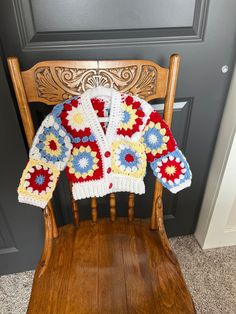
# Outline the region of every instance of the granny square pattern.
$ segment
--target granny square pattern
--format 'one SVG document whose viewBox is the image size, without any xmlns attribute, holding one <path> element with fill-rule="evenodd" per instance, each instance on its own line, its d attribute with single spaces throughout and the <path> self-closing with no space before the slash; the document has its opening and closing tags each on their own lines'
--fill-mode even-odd
<svg viewBox="0 0 236 314">
<path fill-rule="evenodd" d="M 21 178 L 19 188 L 18 186 L 19 201 L 37 206 L 44 208 L 47 204 L 49 199 L 52 197 L 52 193 L 55 188 L 60 172 L 57 168 L 42 161 L 36 161 L 31 158 L 28 162 L 26 167 Z"/>
<path fill-rule="evenodd" d="M 146 173 L 147 162 L 149 162 L 154 174 L 164 187 L 172 193 L 176 193 L 191 185 L 192 174 L 188 162 L 178 146 L 168 126 L 159 114 L 152 107 L 149 103 L 138 97 L 119 92 L 112 88 L 97 87 L 87 90 L 82 94 L 69 99 L 62 103 L 55 106 L 43 121 L 36 133 L 29 151 L 29 159 L 21 177 L 18 189 L 18 197 L 19 201 L 44 208 L 52 197 L 61 171 L 65 169 L 68 179 L 72 184 L 72 192 L 74 200 L 92 197 L 99 197 L 114 192 L 120 192 L 125 191 L 140 194 L 145 193 L 144 177 Z"/>
<path fill-rule="evenodd" d="M 138 143 L 134 143 L 129 141 L 126 141 L 117 141 L 112 143 L 112 166 L 111 168 L 114 173 L 118 174 L 122 174 L 133 177 L 137 178 L 141 178 L 145 175 L 146 169 L 146 159 L 144 147 Z"/>
</svg>

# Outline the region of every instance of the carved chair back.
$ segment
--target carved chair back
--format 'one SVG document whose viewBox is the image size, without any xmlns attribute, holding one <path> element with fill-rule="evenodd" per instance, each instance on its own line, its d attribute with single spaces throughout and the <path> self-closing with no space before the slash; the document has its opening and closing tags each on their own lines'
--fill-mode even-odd
<svg viewBox="0 0 236 314">
<path fill-rule="evenodd" d="M 50 105 L 54 105 L 76 95 L 83 93 L 86 89 L 98 86 L 112 87 L 120 91 L 136 95 L 148 101 L 158 98 L 164 98 L 164 118 L 170 128 L 172 118 L 174 98 L 175 94 L 179 65 L 179 54 L 174 54 L 170 56 L 169 68 L 164 68 L 151 61 L 143 60 L 125 60 L 103 61 L 71 61 L 67 60 L 57 61 L 45 61 L 37 63 L 31 68 L 25 71 L 21 71 L 18 59 L 14 57 L 8 58 L 8 63 L 15 92 L 26 136 L 29 146 L 31 146 L 35 131 L 33 124 L 29 106 L 29 102 L 40 102 Z M 158 199 L 160 202 L 162 195 L 162 185 L 156 180 L 154 192 L 151 225 L 152 230 L 156 228 L 156 210 Z M 110 193 L 110 219 L 114 221 L 116 217 L 116 206 L 115 193 Z M 128 219 L 132 222 L 134 215 L 134 194 L 130 192 L 128 204 Z M 78 203 L 72 199 L 72 204 L 74 223 L 77 227 L 79 223 Z M 97 222 L 97 202 L 95 197 L 91 199 L 92 221 Z M 57 232 L 51 201 L 48 206 L 48 212 L 51 216 L 54 233 L 55 237 Z"/>
</svg>

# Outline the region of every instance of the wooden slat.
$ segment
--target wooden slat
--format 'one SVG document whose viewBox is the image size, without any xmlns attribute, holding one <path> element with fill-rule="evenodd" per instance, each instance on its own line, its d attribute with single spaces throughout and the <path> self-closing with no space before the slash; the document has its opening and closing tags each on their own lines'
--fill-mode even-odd
<svg viewBox="0 0 236 314">
<path fill-rule="evenodd" d="M 123 314 L 128 313 L 179 314 L 195 314 L 193 303 L 183 278 L 178 262 L 174 262 L 168 257 L 157 232 L 149 231 L 149 220 L 135 219 L 131 225 L 125 218 L 118 218 L 114 223 L 110 223 L 108 219 L 99 219 L 97 225 L 87 221 L 82 221 L 79 228 L 69 225 L 60 228 L 60 237 L 53 241 L 53 254 L 48 267 L 43 276 L 34 280 L 28 313 L 36 314 L 62 313 L 79 314 L 92 313 L 96 314 L 103 313 Z M 38 278 L 39 266 L 36 271 L 35 278 Z"/>
<path fill-rule="evenodd" d="M 26 137 L 29 148 L 32 145 L 33 139 L 35 135 L 35 130 L 32 119 L 31 114 L 28 103 L 28 101 L 24 85 L 22 79 L 19 62 L 17 58 L 13 57 L 9 57 L 8 60 L 8 64 L 14 89 L 21 117 L 23 124 Z"/>
<path fill-rule="evenodd" d="M 65 313 L 66 305 L 66 300 L 68 293 L 72 292 L 68 290 L 68 286 L 71 279 L 68 275 L 71 270 L 72 260 L 74 245 L 75 238 L 77 229 L 72 226 L 66 225 L 69 227 L 65 229 L 60 229 L 60 235 L 57 239 L 53 241 L 53 251 L 54 253 L 51 258 L 48 266 L 43 276 L 42 276 L 37 281 L 38 275 L 40 272 L 40 265 L 37 267 L 34 279 L 33 285 L 33 289 L 28 307 L 27 314 L 44 313 Z M 37 298 L 34 298 L 34 293 L 38 294 L 39 290 L 41 293 L 37 295 Z"/>
<path fill-rule="evenodd" d="M 95 223 L 97 222 L 97 214 L 98 216 L 97 211 L 97 202 L 96 197 L 92 197 L 94 198 L 91 198 L 91 212 L 92 222 Z"/>
<path fill-rule="evenodd" d="M 116 217 L 116 198 L 115 193 L 111 193 L 110 196 L 110 219 L 113 223 L 115 221 Z"/>
<path fill-rule="evenodd" d="M 128 313 L 127 309 L 126 294 L 126 290 L 124 270 L 122 251 L 122 242 L 124 231 L 124 224 L 116 223 L 109 223 L 106 219 L 99 221 L 98 225 L 99 227 L 99 245 L 98 278 L 99 282 L 98 301 L 98 313 L 121 313 L 123 314 Z"/>
<path fill-rule="evenodd" d="M 38 272 L 38 277 L 41 277 L 46 270 L 49 264 L 51 256 L 52 251 L 53 239 L 53 230 L 51 212 L 48 206 L 46 206 L 43 212 L 44 220 L 44 229 L 45 227 L 44 236 L 44 246 L 43 250 L 38 267 L 39 271 Z"/>
<path fill-rule="evenodd" d="M 66 308 L 65 306 L 65 311 L 60 311 L 57 313 L 80 314 L 84 314 L 97 313 L 98 303 L 99 282 L 98 281 L 98 269 L 99 239 L 98 224 L 93 224 L 89 221 L 82 223 L 80 228 L 77 228 L 76 236 L 74 241 L 72 250 L 73 252 L 73 256 L 71 260 L 71 267 L 68 275 L 69 279 L 68 292 L 65 298 Z"/>
<path fill-rule="evenodd" d="M 81 94 L 84 91 L 86 84 L 81 78 L 83 73 L 84 80 L 91 78 L 97 75 L 104 76 L 109 82 L 116 81 L 116 85 L 110 85 L 122 92 L 129 92 L 149 101 L 156 98 L 164 98 L 166 94 L 166 84 L 169 68 L 164 68 L 153 62 L 148 60 L 108 60 L 100 61 L 90 60 L 86 61 L 66 60 L 52 60 L 37 63 L 31 68 L 22 72 L 22 77 L 25 87 L 26 94 L 29 102 L 42 102 L 49 105 L 53 105 L 61 102 L 70 97 Z M 112 71 L 115 67 L 120 70 L 121 75 L 117 80 L 117 74 L 113 75 Z M 74 80 L 77 79 L 77 89 L 74 88 Z M 74 76 L 73 82 L 71 84 L 69 77 Z"/>
<path fill-rule="evenodd" d="M 128 309 L 128 313 L 152 313 L 156 313 L 156 309 L 155 298 L 152 289 L 151 284 L 151 280 L 148 268 L 146 266 L 146 258 L 144 257 L 146 253 L 144 249 L 144 243 L 140 241 L 139 231 L 136 230 L 134 226 L 138 223 L 138 230 L 140 227 L 139 221 L 136 221 L 136 224 L 126 224 L 126 230 L 127 236 L 123 238 L 122 245 L 123 260 L 125 272 L 125 278 L 127 297 Z M 143 258 L 141 257 L 143 254 Z"/>
<path fill-rule="evenodd" d="M 60 79 L 58 75 L 57 69 L 66 70 L 69 76 L 69 69 L 78 69 L 85 70 L 96 69 L 97 65 L 97 61 L 87 61 L 65 60 L 50 60 L 48 61 L 44 61 L 37 63 L 32 67 L 26 71 L 22 71 L 22 78 L 24 83 L 27 96 L 29 102 L 42 102 L 49 105 L 54 105 L 63 101 L 72 96 L 81 94 L 78 91 L 68 87 L 66 83 L 64 84 Z M 40 92 L 40 89 L 43 87 L 45 94 Z"/>
<path fill-rule="evenodd" d="M 134 193 L 129 193 L 128 208 L 128 221 L 131 222 L 133 221 L 134 215 Z"/>
<path fill-rule="evenodd" d="M 166 254 L 166 249 L 162 245 L 159 234 L 156 232 L 146 232 L 146 224 L 144 220 L 141 220 L 141 225 L 139 229 L 135 224 L 136 233 L 138 233 L 144 244 L 144 249 L 146 253 L 147 268 L 151 275 L 149 278 L 153 293 L 155 297 L 156 311 L 155 313 L 160 314 L 196 314 L 195 308 L 193 302 L 186 285 L 179 265 L 176 258 L 174 263 Z"/>
<path fill-rule="evenodd" d="M 27 97 L 24 84 L 23 83 L 18 59 L 14 57 L 8 57 L 7 61 L 15 93 L 24 129 L 28 145 L 31 146 L 34 138 L 35 132 Z M 58 236 L 58 232 L 54 214 L 53 209 L 52 203 L 50 201 L 48 204 L 48 210 L 51 214 L 46 216 L 50 219 L 50 224 L 52 227 L 52 233 L 46 232 L 47 235 L 51 235 L 54 239 Z M 47 227 L 49 222 L 45 222 L 45 230 Z M 49 253 L 50 253 L 50 250 L 45 250 Z M 46 240 L 45 243 L 49 243 Z"/>
<path fill-rule="evenodd" d="M 169 69 L 161 66 L 149 60 L 100 60 L 99 63 L 99 68 L 104 69 L 104 73 L 108 69 L 120 68 L 124 68 L 124 73 L 126 72 L 128 77 L 129 75 L 127 69 L 132 66 L 137 68 L 136 74 L 130 88 L 128 84 L 124 85 L 122 89 L 123 92 L 130 92 L 134 94 L 139 96 L 147 101 L 158 98 L 164 98 L 166 95 L 166 89 L 167 85 L 166 85 Z M 155 88 L 155 92 L 151 92 L 149 89 L 149 93 L 145 93 L 144 90 L 140 94 L 140 85 L 145 86 L 147 90 L 152 84 L 146 84 L 151 77 L 153 73 L 147 72 L 146 71 L 147 68 L 151 69 L 152 68 L 156 70 L 155 77 L 153 81 L 153 86 Z M 144 75 L 145 79 L 142 81 L 142 75 Z"/>
<path fill-rule="evenodd" d="M 177 82 L 179 67 L 180 60 L 180 56 L 178 54 L 174 54 L 170 56 L 169 73 L 167 87 L 167 91 L 164 104 L 164 119 L 169 127 L 170 129 L 171 125 L 173 112 L 173 107 L 175 96 Z M 153 231 L 157 228 L 156 215 L 156 204 L 158 197 L 162 197 L 162 193 L 163 187 L 157 179 L 156 180 L 154 190 L 153 200 L 152 211 L 151 223 L 150 227 Z M 163 216 L 159 218 L 163 220 Z"/>
<path fill-rule="evenodd" d="M 156 205 L 156 212 L 157 230 L 158 234 L 163 248 L 166 254 L 172 262 L 174 264 L 178 264 L 176 255 L 173 252 L 170 246 L 169 242 L 165 229 L 163 218 L 163 207 L 162 196 L 160 196 L 157 198 Z"/>
</svg>

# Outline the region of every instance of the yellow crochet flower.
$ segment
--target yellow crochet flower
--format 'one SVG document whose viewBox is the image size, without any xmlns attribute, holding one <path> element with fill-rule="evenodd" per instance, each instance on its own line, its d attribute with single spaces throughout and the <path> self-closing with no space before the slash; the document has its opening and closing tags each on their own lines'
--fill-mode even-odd
<svg viewBox="0 0 236 314">
<path fill-rule="evenodd" d="M 71 107 L 73 108 L 69 111 L 68 111 L 66 119 L 68 121 L 68 125 L 73 129 L 77 131 L 78 131 L 86 126 L 86 119 L 83 114 L 82 109 L 79 107 Z"/>
<path fill-rule="evenodd" d="M 172 165 L 171 166 L 167 166 L 165 169 L 166 174 L 170 175 L 170 176 L 175 174 L 176 170 L 176 167 Z"/>
<path fill-rule="evenodd" d="M 119 128 L 126 130 L 128 129 L 132 129 L 132 128 L 135 123 L 135 119 L 137 118 L 136 113 L 137 110 L 132 108 L 132 106 L 128 106 L 126 103 L 122 103 L 121 106 L 123 110 L 124 116 L 122 121 L 119 126 Z"/>
</svg>

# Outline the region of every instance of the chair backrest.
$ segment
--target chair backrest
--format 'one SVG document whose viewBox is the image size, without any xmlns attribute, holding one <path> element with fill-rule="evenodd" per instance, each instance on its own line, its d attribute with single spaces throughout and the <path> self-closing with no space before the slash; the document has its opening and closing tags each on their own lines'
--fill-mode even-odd
<svg viewBox="0 0 236 314">
<path fill-rule="evenodd" d="M 180 58 L 178 54 L 174 54 L 170 56 L 169 68 L 164 68 L 151 61 L 143 60 L 80 61 L 65 60 L 47 61 L 40 62 L 36 64 L 31 68 L 25 71 L 21 71 L 18 59 L 15 57 L 8 57 L 8 64 L 25 132 L 29 146 L 31 146 L 35 131 L 29 106 L 29 102 L 40 102 L 50 105 L 54 105 L 76 95 L 83 93 L 86 89 L 98 86 L 112 87 L 120 91 L 136 95 L 148 101 L 158 98 L 164 98 L 164 118 L 170 128 L 172 118 L 173 108 Z M 158 198 L 162 197 L 162 186 L 156 181 L 154 193 L 151 228 L 155 228 L 156 223 L 155 218 L 155 209 Z M 110 217 L 113 222 L 116 216 L 116 205 L 114 192 L 110 196 Z M 129 196 L 128 213 L 128 217 L 130 221 L 134 218 L 134 196 L 131 192 Z M 75 225 L 78 225 L 79 219 L 77 202 L 72 200 L 72 205 Z M 92 198 L 91 203 L 93 221 L 97 221 L 97 205 L 96 198 Z"/>
</svg>

